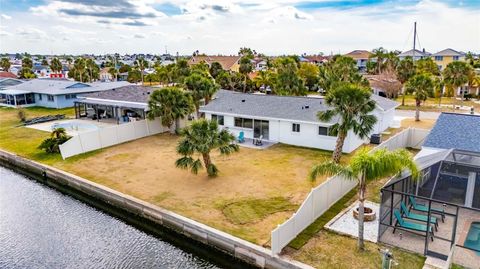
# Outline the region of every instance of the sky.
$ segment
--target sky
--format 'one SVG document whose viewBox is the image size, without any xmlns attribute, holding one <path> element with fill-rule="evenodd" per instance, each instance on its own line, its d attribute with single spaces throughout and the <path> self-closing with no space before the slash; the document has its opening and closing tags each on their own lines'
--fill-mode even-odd
<svg viewBox="0 0 480 269">
<path fill-rule="evenodd" d="M 0 53 L 27 52 L 33 54 L 61 54 L 148 53 L 159 54 L 167 52 L 172 54 L 189 55 L 198 49 L 199 53 L 232 55 L 237 53 L 240 47 L 249 47 L 267 55 L 300 54 L 316 54 L 321 52 L 327 55 L 348 52 L 355 49 L 371 49 L 381 47 L 391 50 L 405 51 L 413 47 L 413 23 L 417 21 L 418 45 L 431 53 L 447 48 L 463 51 L 480 52 L 480 0 L 462 1 L 422 0 L 385 1 L 373 0 L 322 0 L 318 1 L 296 0 L 102 0 L 0 0 Z"/>
</svg>

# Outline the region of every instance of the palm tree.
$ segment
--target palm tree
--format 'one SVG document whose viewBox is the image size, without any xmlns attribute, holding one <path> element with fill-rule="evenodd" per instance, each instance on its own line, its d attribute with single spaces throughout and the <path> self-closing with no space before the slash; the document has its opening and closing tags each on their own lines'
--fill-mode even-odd
<svg viewBox="0 0 480 269">
<path fill-rule="evenodd" d="M 375 74 L 379 74 L 382 70 L 383 69 L 384 59 L 386 58 L 388 51 L 386 50 L 382 47 L 371 50 L 373 51 L 372 52 L 372 55 L 368 58 L 372 59 L 376 59 L 375 64 Z"/>
<path fill-rule="evenodd" d="M 83 73 L 85 72 L 86 66 L 85 59 L 84 59 L 81 57 L 80 57 L 76 59 L 74 63 L 74 72 L 78 72 L 79 74 L 80 82 L 83 82 Z"/>
<path fill-rule="evenodd" d="M 63 67 L 59 59 L 57 58 L 53 58 L 50 63 L 50 68 L 53 72 L 60 73 L 62 71 Z"/>
<path fill-rule="evenodd" d="M 28 68 L 32 69 L 33 67 L 33 63 L 31 59 L 31 58 L 26 57 L 22 59 L 22 68 Z"/>
<path fill-rule="evenodd" d="M 1 58 L 0 62 L 0 66 L 4 71 L 8 72 L 10 68 L 11 64 L 10 63 L 9 58 L 4 57 L 6 58 Z"/>
<path fill-rule="evenodd" d="M 118 79 L 118 74 L 119 74 L 118 70 L 114 67 L 110 67 L 108 70 L 108 73 L 112 75 L 112 76 L 115 80 L 116 82 Z"/>
<path fill-rule="evenodd" d="M 183 169 L 190 169 L 192 173 L 197 174 L 202 167 L 206 167 L 207 173 L 210 176 L 216 176 L 219 170 L 211 160 L 210 152 L 215 149 L 219 150 L 220 154 L 224 155 L 228 155 L 239 150 L 239 146 L 234 143 L 235 137 L 226 130 L 219 130 L 217 121 L 209 121 L 205 119 L 201 119 L 196 121 L 195 121 L 189 126 L 181 130 L 180 133 L 183 137 L 179 142 L 176 152 L 184 156 L 176 161 L 176 166 Z M 200 154 L 203 160 L 203 166 L 200 158 Z"/>
<path fill-rule="evenodd" d="M 441 103 L 443 95 L 443 91 L 445 86 L 445 84 L 441 76 L 438 76 L 433 79 L 435 97 L 440 99 L 439 100 L 438 106 L 441 107 Z"/>
<path fill-rule="evenodd" d="M 175 121 L 177 128 L 178 126 L 177 119 L 183 118 L 191 113 L 195 110 L 192 96 L 188 93 L 179 88 L 175 87 L 166 87 L 154 91 L 150 96 L 148 103 L 149 110 L 147 114 L 148 118 L 153 120 L 156 117 L 160 117 L 162 125 L 169 128 L 173 133 L 172 126 Z"/>
<path fill-rule="evenodd" d="M 54 128 L 51 134 L 51 137 L 44 140 L 38 147 L 39 149 L 43 149 L 44 150 L 48 153 L 59 153 L 60 151 L 59 146 L 71 138 L 69 136 L 68 137 L 64 128 Z"/>
<path fill-rule="evenodd" d="M 325 100 L 330 109 L 318 112 L 317 116 L 320 121 L 329 122 L 335 117 L 339 117 L 339 121 L 330 127 L 329 134 L 337 136 L 336 146 L 332 156 L 334 163 L 339 163 L 344 143 L 349 131 L 352 130 L 354 134 L 363 139 L 368 137 L 378 119 L 375 116 L 370 114 L 375 108 L 376 102 L 370 99 L 371 93 L 368 89 L 360 87 L 356 85 L 343 83 L 336 88 L 332 90 L 326 95 Z"/>
<path fill-rule="evenodd" d="M 68 57 L 67 56 L 66 61 L 70 70 L 71 66 L 71 65 L 73 61 L 72 57 Z"/>
<path fill-rule="evenodd" d="M 54 138 L 60 138 L 66 136 L 66 130 L 63 128 L 54 128 L 51 133 L 51 137 Z"/>
<path fill-rule="evenodd" d="M 418 178 L 418 168 L 408 151 L 404 149 L 393 151 L 388 151 L 385 149 L 381 149 L 369 154 L 367 148 L 362 149 L 351 158 L 349 165 L 343 166 L 332 161 L 319 164 L 313 167 L 310 173 L 310 179 L 315 180 L 320 175 L 338 175 L 347 180 L 358 180 L 358 197 L 359 202 L 358 211 L 358 246 L 360 250 L 364 250 L 364 204 L 366 192 L 366 186 L 369 181 L 377 180 L 399 174 L 402 170 L 407 169 L 411 172 L 413 178 Z"/>
<path fill-rule="evenodd" d="M 409 79 L 415 75 L 415 66 L 412 57 L 409 56 L 402 60 L 401 60 L 397 66 L 396 71 L 396 76 L 399 81 L 402 85 L 402 90 L 403 88 L 402 95 L 402 106 L 406 105 L 405 104 L 405 97 L 406 93 L 404 89 L 403 89 L 405 84 Z"/>
<path fill-rule="evenodd" d="M 460 87 L 468 83 L 468 78 L 471 71 L 471 66 L 464 62 L 459 61 L 455 61 L 448 64 L 443 72 L 444 81 L 446 85 L 448 85 L 457 89 L 454 94 L 455 99 L 456 98 L 457 92 Z M 461 105 L 463 106 L 464 92 L 462 89 Z M 455 103 L 454 101 L 453 109 L 455 110 Z"/>
<path fill-rule="evenodd" d="M 253 65 L 251 61 L 251 59 L 249 55 L 245 55 L 240 59 L 240 63 L 239 72 L 244 76 L 244 80 L 243 91 L 244 93 L 246 90 L 246 89 L 248 74 L 253 71 Z"/>
<path fill-rule="evenodd" d="M 416 108 L 415 117 L 415 121 L 420 121 L 420 106 L 423 101 L 427 100 L 427 98 L 433 95 L 434 87 L 435 87 L 434 82 L 429 74 L 423 73 L 416 75 L 408 80 L 406 84 L 406 93 L 415 93 Z"/>
<path fill-rule="evenodd" d="M 93 59 L 90 58 L 86 60 L 85 64 L 88 71 L 89 76 L 89 80 L 91 83 L 93 79 L 96 79 L 96 72 L 99 68 Z"/>
<path fill-rule="evenodd" d="M 369 86 L 368 80 L 363 77 L 358 71 L 355 60 L 351 57 L 339 56 L 334 56 L 333 60 L 320 67 L 319 78 L 318 83 L 320 87 L 324 91 L 328 93 L 331 89 L 335 88 L 339 83 L 346 82 L 366 87 Z"/>
<path fill-rule="evenodd" d="M 192 74 L 185 78 L 185 82 L 184 83 L 187 89 L 191 91 L 195 102 L 195 106 L 197 113 L 200 105 L 200 101 L 203 99 L 205 101 L 205 105 L 208 104 L 212 97 L 219 88 L 211 77 L 207 77 L 203 74 L 197 72 L 193 72 Z"/>
<path fill-rule="evenodd" d="M 142 86 L 144 82 L 144 71 L 148 66 L 148 62 L 143 58 L 139 58 L 135 60 L 134 64 L 141 73 L 141 76 Z"/>
</svg>

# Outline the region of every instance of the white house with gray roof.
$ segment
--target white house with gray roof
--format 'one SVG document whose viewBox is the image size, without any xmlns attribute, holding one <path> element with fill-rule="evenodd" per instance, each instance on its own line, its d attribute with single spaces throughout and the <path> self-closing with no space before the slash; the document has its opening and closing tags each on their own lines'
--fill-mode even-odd
<svg viewBox="0 0 480 269">
<path fill-rule="evenodd" d="M 320 122 L 316 116 L 317 112 L 327 110 L 328 106 L 324 102 L 324 98 L 314 97 L 301 97 L 247 94 L 224 90 L 220 90 L 210 103 L 200 108 L 200 112 L 204 112 L 207 119 L 216 119 L 222 129 L 226 128 L 237 136 L 243 131 L 245 138 L 261 138 L 268 141 L 277 142 L 299 146 L 330 150 L 334 149 L 336 142 L 336 137 L 329 135 L 329 127 L 336 123 L 338 119 L 334 119 L 330 122 Z M 372 133 L 380 133 L 387 129 L 393 122 L 396 108 L 399 104 L 391 100 L 372 94 L 372 98 L 377 104 L 373 114 L 377 116 L 378 121 Z M 365 142 L 350 131 L 345 141 L 343 152 L 350 153 Z"/>
<path fill-rule="evenodd" d="M 103 91 L 129 85 L 131 84 L 127 82 L 108 82 L 83 83 L 75 81 L 55 79 L 33 79 L 17 85 L 6 87 L 0 91 L 0 106 L 18 107 L 35 106 L 39 106 L 53 108 L 59 108 L 72 107 L 78 96 L 82 94 Z"/>
</svg>

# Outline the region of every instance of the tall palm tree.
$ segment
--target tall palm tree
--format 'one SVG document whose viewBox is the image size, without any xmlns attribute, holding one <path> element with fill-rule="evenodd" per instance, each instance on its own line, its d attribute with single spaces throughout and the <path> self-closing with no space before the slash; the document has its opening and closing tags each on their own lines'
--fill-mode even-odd
<svg viewBox="0 0 480 269">
<path fill-rule="evenodd" d="M 408 151 L 404 149 L 393 151 L 388 151 L 385 149 L 381 149 L 369 154 L 368 149 L 362 149 L 352 157 L 348 165 L 343 166 L 332 161 L 319 164 L 313 167 L 310 173 L 310 179 L 315 180 L 320 175 L 339 175 L 348 180 L 358 180 L 358 197 L 359 203 L 358 210 L 359 214 L 358 219 L 358 248 L 364 251 L 364 204 L 366 192 L 366 186 L 369 181 L 377 180 L 399 174 L 406 168 L 411 172 L 413 178 L 418 178 L 418 168 Z"/>
<path fill-rule="evenodd" d="M 239 72 L 244 76 L 244 80 L 243 91 L 244 93 L 246 90 L 248 74 L 252 72 L 253 70 L 253 65 L 251 61 L 253 59 L 248 55 L 246 55 L 241 58 L 239 64 L 240 62 Z"/>
<path fill-rule="evenodd" d="M 460 87 L 468 83 L 468 78 L 471 71 L 471 66 L 464 62 L 459 61 L 455 61 L 448 64 L 443 72 L 444 81 L 446 85 L 448 85 L 457 89 L 454 94 L 454 98 L 456 99 L 457 92 Z M 463 106 L 464 92 L 462 89 L 461 105 Z M 455 102 L 454 102 L 453 108 L 455 111 Z"/>
<path fill-rule="evenodd" d="M 404 59 L 400 61 L 396 68 L 396 76 L 399 81 L 402 85 L 402 106 L 406 105 L 405 104 L 405 97 L 406 93 L 404 87 L 405 83 L 412 77 L 415 75 L 415 66 L 412 57 L 409 56 Z"/>
<path fill-rule="evenodd" d="M 439 99 L 439 101 L 438 106 L 441 107 L 442 98 L 444 93 L 443 92 L 445 85 L 445 84 L 442 77 L 440 76 L 435 76 L 433 80 L 435 97 Z"/>
<path fill-rule="evenodd" d="M 55 58 L 52 59 L 50 63 L 50 68 L 53 72 L 60 73 L 62 71 L 63 67 L 59 59 L 55 57 Z"/>
<path fill-rule="evenodd" d="M 195 106 L 197 113 L 199 108 L 201 99 L 205 101 L 205 104 L 208 104 L 212 97 L 218 89 L 219 87 L 211 77 L 207 77 L 205 74 L 194 72 L 186 78 L 184 83 L 187 89 L 191 91 L 195 102 Z"/>
<path fill-rule="evenodd" d="M 239 150 L 239 146 L 234 143 L 235 137 L 226 130 L 219 130 L 217 121 L 209 121 L 205 119 L 201 119 L 196 121 L 195 121 L 189 126 L 181 130 L 180 133 L 182 137 L 177 147 L 177 152 L 183 156 L 176 161 L 176 166 L 183 169 L 190 169 L 192 173 L 197 174 L 200 169 L 205 165 L 208 176 L 216 176 L 219 170 L 218 169 L 211 159 L 210 152 L 213 150 L 218 149 L 221 155 L 228 155 Z M 203 160 L 203 165 L 200 159 L 200 155 Z"/>
<path fill-rule="evenodd" d="M 406 92 L 412 94 L 410 93 L 415 93 L 416 108 L 415 117 L 415 121 L 420 121 L 420 106 L 423 101 L 427 100 L 428 97 L 433 96 L 434 88 L 435 87 L 434 82 L 429 74 L 423 73 L 416 75 L 408 80 L 406 84 Z"/>
<path fill-rule="evenodd" d="M 178 128 L 178 124 L 177 120 L 185 117 L 194 111 L 194 107 L 193 100 L 192 96 L 188 93 L 179 88 L 173 87 L 166 87 L 154 91 L 150 96 L 148 103 L 149 110 L 147 114 L 149 119 L 153 119 L 156 117 L 160 117 L 162 125 L 169 128 L 173 133 L 172 126 L 175 122 Z"/>
<path fill-rule="evenodd" d="M 382 72 L 384 61 L 388 53 L 389 52 L 382 47 L 380 47 L 372 50 L 372 55 L 368 58 L 372 59 L 376 59 L 375 64 L 375 73 L 378 74 Z"/>
<path fill-rule="evenodd" d="M 143 58 L 139 58 L 135 60 L 134 64 L 136 67 L 141 73 L 141 76 L 142 86 L 144 82 L 144 71 L 148 66 L 148 62 Z"/>
<path fill-rule="evenodd" d="M 375 109 L 376 102 L 370 99 L 371 93 L 368 89 L 354 85 L 344 83 L 332 90 L 326 95 L 325 100 L 330 109 L 318 112 L 317 116 L 320 121 L 329 122 L 335 117 L 339 118 L 338 122 L 330 127 L 329 134 L 337 136 L 336 144 L 332 159 L 335 163 L 339 163 L 344 143 L 348 133 L 351 130 L 362 139 L 368 137 L 378 119 L 370 113 Z"/>
<path fill-rule="evenodd" d="M 84 58 L 80 57 L 76 59 L 74 63 L 74 71 L 79 73 L 80 82 L 83 82 L 83 75 L 85 71 L 86 67 L 86 63 Z"/>
<path fill-rule="evenodd" d="M 90 58 L 86 60 L 85 64 L 88 71 L 89 77 L 89 82 L 93 82 L 91 81 L 95 78 L 94 75 L 95 69 L 99 68 L 98 67 L 93 59 Z"/>
</svg>

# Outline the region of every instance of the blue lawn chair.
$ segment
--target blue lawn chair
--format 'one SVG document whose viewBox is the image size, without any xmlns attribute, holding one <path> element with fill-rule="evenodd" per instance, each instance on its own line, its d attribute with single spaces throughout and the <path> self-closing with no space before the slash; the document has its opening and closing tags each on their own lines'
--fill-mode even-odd
<svg viewBox="0 0 480 269">
<path fill-rule="evenodd" d="M 401 212 L 403 212 L 403 216 L 408 219 L 410 219 L 422 222 L 428 222 L 428 216 L 427 216 L 420 214 L 413 213 L 411 210 L 410 211 L 402 200 L 401 203 Z M 437 218 L 432 216 L 431 218 L 430 216 L 430 223 L 434 225 L 435 226 L 435 230 L 438 231 L 438 225 Z"/>
<path fill-rule="evenodd" d="M 424 212 L 428 212 L 428 207 L 424 205 L 420 204 L 417 203 L 415 198 L 411 196 L 409 196 L 409 198 L 411 205 L 414 210 Z M 438 208 L 432 207 L 430 208 L 432 212 L 433 213 L 441 215 L 442 221 L 443 222 L 444 222 L 445 214 L 443 213 L 445 213 L 443 208 Z"/>
<path fill-rule="evenodd" d="M 399 211 L 395 209 L 394 211 L 394 215 L 396 219 L 395 228 L 394 227 L 393 232 L 394 234 L 397 226 L 409 230 L 424 232 L 426 232 L 427 230 L 427 226 L 425 225 L 407 221 L 404 220 L 401 215 Z M 431 226 L 428 227 L 428 231 L 428 232 L 432 241 L 434 240 L 434 231 L 433 231 Z"/>
<path fill-rule="evenodd" d="M 244 133 L 242 130 L 239 134 L 238 138 L 237 139 L 239 143 L 243 143 L 245 142 Z"/>
</svg>

